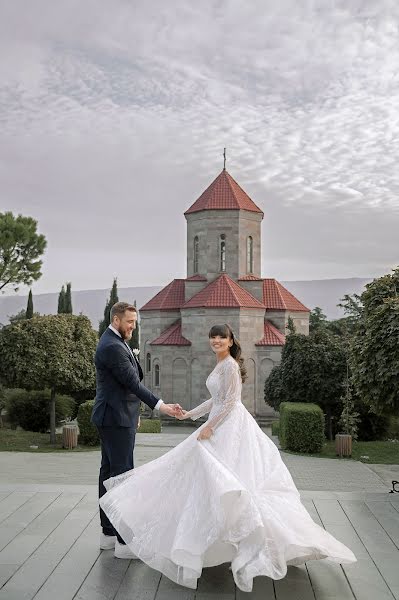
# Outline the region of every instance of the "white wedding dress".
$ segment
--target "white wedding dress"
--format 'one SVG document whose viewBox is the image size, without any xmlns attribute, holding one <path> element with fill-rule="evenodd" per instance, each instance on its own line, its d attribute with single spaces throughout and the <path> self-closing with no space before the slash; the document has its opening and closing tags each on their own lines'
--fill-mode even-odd
<svg viewBox="0 0 399 600">
<path fill-rule="evenodd" d="M 229 562 L 236 585 L 243 591 L 251 591 L 254 577 L 262 575 L 278 580 L 286 575 L 288 565 L 298 565 L 308 560 L 326 558 L 343 564 L 357 561 L 353 553 L 313 521 L 301 502 L 297 489 L 273 442 L 265 435 L 241 402 L 241 379 L 237 362 L 230 356 L 219 362 L 207 379 L 207 385 L 212 397 L 188 413 L 194 420 L 210 412 L 207 423 L 215 431 L 208 440 L 198 441 L 198 428 L 185 440 L 160 458 L 105 482 L 108 491 L 100 500 L 101 506 L 116 529 L 131 549 L 141 560 L 179 584 L 195 589 L 203 568 Z"/>
</svg>

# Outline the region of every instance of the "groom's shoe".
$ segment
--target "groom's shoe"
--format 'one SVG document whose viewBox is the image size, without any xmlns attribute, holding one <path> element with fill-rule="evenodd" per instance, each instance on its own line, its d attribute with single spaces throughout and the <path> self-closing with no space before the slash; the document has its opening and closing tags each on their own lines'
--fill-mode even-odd
<svg viewBox="0 0 399 600">
<path fill-rule="evenodd" d="M 117 540 L 115 546 L 115 552 L 114 554 L 116 558 L 123 559 L 138 559 L 138 558 L 130 549 L 127 545 L 120 544 Z"/>
<path fill-rule="evenodd" d="M 117 540 L 116 536 L 110 536 L 106 535 L 102 532 L 101 531 L 100 538 L 100 549 L 105 550 L 107 550 L 114 549 Z"/>
</svg>

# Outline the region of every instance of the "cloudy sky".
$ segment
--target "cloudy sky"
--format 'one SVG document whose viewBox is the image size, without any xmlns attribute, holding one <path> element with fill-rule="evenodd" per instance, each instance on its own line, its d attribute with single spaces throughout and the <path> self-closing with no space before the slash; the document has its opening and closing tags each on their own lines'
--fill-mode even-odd
<svg viewBox="0 0 399 600">
<path fill-rule="evenodd" d="M 161 285 L 185 274 L 186 229 L 183 214 L 221 170 L 223 146 L 228 147 L 228 170 L 266 214 L 263 224 L 263 275 L 285 280 L 374 276 L 386 272 L 399 263 L 399 10 L 398 0 L 250 0 L 145 0 L 37 0 L 33 2 L 0 0 L 0 209 L 34 216 L 48 241 L 42 279 L 33 287 L 36 292 L 57 291 L 64 281 L 72 281 L 73 289 L 108 288 L 117 275 L 120 286 Z"/>
</svg>

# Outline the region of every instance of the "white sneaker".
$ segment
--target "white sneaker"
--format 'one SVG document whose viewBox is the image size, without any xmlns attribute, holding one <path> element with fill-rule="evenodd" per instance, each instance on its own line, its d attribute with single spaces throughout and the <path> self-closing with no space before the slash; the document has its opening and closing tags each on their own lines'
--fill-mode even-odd
<svg viewBox="0 0 399 600">
<path fill-rule="evenodd" d="M 115 549 L 115 544 L 117 540 L 116 536 L 108 536 L 101 532 L 100 537 L 100 549 L 105 550 Z"/>
<path fill-rule="evenodd" d="M 114 554 L 116 558 L 123 559 L 138 559 L 138 558 L 130 549 L 127 545 L 120 544 L 117 540 L 115 546 L 115 552 Z"/>
</svg>

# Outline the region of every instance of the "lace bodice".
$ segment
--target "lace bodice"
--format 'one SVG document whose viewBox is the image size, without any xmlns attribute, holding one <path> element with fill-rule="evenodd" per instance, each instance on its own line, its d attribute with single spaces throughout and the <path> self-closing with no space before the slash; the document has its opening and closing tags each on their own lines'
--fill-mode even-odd
<svg viewBox="0 0 399 600">
<path fill-rule="evenodd" d="M 193 421 L 210 412 L 207 425 L 214 429 L 218 426 L 237 405 L 241 403 L 241 393 L 242 387 L 240 371 L 238 364 L 234 358 L 230 356 L 219 362 L 207 378 L 206 385 L 212 397 L 188 412 L 188 415 Z"/>
</svg>

